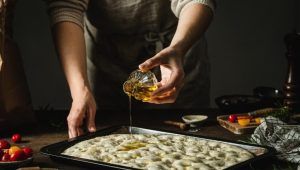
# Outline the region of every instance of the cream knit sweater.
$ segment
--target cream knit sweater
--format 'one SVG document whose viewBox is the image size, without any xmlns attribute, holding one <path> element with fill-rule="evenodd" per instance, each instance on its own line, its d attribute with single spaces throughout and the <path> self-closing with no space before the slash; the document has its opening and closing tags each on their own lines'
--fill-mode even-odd
<svg viewBox="0 0 300 170">
<path fill-rule="evenodd" d="M 88 7 L 89 0 L 46 0 L 46 1 L 48 5 L 48 10 L 50 15 L 51 25 L 53 25 L 57 23 L 66 21 L 75 23 L 82 27 L 84 22 L 83 19 L 84 12 L 87 10 L 87 5 Z M 196 3 L 202 4 L 208 6 L 213 12 L 215 9 L 215 0 L 171 0 L 171 8 L 176 17 L 179 17 L 182 10 L 188 5 L 190 5 Z"/>
</svg>

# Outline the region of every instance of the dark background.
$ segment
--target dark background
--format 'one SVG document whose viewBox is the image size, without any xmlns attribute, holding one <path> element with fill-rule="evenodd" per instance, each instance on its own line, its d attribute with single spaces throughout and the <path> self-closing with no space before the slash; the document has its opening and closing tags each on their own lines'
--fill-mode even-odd
<svg viewBox="0 0 300 170">
<path fill-rule="evenodd" d="M 214 100 L 215 97 L 226 94 L 251 94 L 254 87 L 261 85 L 275 87 L 281 89 L 286 75 L 286 64 L 285 53 L 286 51 L 283 40 L 285 34 L 300 28 L 300 5 L 299 0 L 265 0 L 261 1 L 245 0 L 218 0 L 218 6 L 214 20 L 207 33 L 209 55 L 211 59 L 211 105 L 215 107 Z M 45 5 L 42 0 L 19 0 L 15 12 L 14 31 L 15 39 L 19 45 L 24 62 L 25 70 L 34 106 L 36 109 L 48 105 L 55 109 L 65 109 L 69 108 L 71 102 L 68 88 L 53 47 L 48 18 Z"/>
</svg>

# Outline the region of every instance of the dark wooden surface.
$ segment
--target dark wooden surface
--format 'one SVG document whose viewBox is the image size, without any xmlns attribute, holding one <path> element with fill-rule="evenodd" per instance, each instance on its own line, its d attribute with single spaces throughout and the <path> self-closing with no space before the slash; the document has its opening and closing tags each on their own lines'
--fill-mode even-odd
<svg viewBox="0 0 300 170">
<path fill-rule="evenodd" d="M 188 133 L 216 138 L 224 139 L 234 141 L 247 139 L 250 135 L 236 135 L 218 125 L 216 120 L 216 116 L 219 115 L 219 111 L 215 109 L 204 109 L 200 111 L 135 111 L 133 114 L 133 126 L 157 129 L 161 129 L 169 131 L 184 133 Z M 39 122 L 35 125 L 30 127 L 14 129 L 22 134 L 24 142 L 19 145 L 25 145 L 34 149 L 34 162 L 27 166 L 48 168 L 67 169 L 77 170 L 78 169 L 88 169 L 88 168 L 72 165 L 62 162 L 57 162 L 42 154 L 39 151 L 42 147 L 64 140 L 68 139 L 66 125 L 65 121 L 66 111 L 40 111 L 36 113 Z M 204 114 L 209 116 L 208 121 L 207 121 L 196 128 L 200 129 L 196 132 L 190 132 L 181 130 L 177 127 L 164 124 L 163 121 L 168 120 L 181 121 L 181 116 L 186 114 Z M 117 125 L 128 125 L 129 119 L 127 111 L 120 111 L 116 112 L 106 111 L 97 113 L 97 130 L 100 130 L 106 127 Z M 274 159 L 267 159 L 265 163 L 258 163 L 242 169 L 273 169 L 274 165 L 272 164 L 278 164 L 278 160 Z M 278 167 L 283 167 L 289 169 L 290 165 L 283 163 L 279 163 Z M 7 137 L 13 132 L 7 132 Z"/>
</svg>

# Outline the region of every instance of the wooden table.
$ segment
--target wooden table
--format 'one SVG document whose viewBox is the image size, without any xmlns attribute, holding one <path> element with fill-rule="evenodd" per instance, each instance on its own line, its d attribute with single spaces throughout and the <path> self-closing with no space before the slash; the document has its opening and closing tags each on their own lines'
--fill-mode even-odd
<svg viewBox="0 0 300 170">
<path fill-rule="evenodd" d="M 200 111 L 157 111 L 150 110 L 148 111 L 135 111 L 133 114 L 133 126 L 157 129 L 163 129 L 168 131 L 189 133 L 193 134 L 235 141 L 248 139 L 249 135 L 236 135 L 219 126 L 216 120 L 216 116 L 218 115 L 218 110 L 214 109 L 204 109 Z M 78 167 L 73 165 L 53 161 L 46 156 L 42 155 L 39 151 L 44 146 L 68 139 L 65 118 L 68 112 L 64 111 L 46 111 L 37 111 L 36 113 L 39 123 L 29 128 L 23 128 L 16 130 L 23 135 L 24 142 L 19 145 L 25 145 L 31 147 L 34 151 L 34 159 L 33 163 L 27 166 L 33 166 L 62 169 L 70 169 L 74 170 L 81 169 L 86 169 L 83 167 Z M 208 121 L 200 125 L 198 132 L 190 132 L 181 130 L 174 126 L 164 124 L 163 121 L 170 120 L 181 121 L 181 116 L 186 114 L 204 114 L 208 115 Z M 129 120 L 127 111 L 102 111 L 97 114 L 97 130 L 114 125 L 128 124 Z M 262 164 L 250 165 L 253 166 L 257 166 L 264 169 L 273 169 L 274 163 L 281 167 L 287 167 L 291 164 L 282 163 L 278 163 L 278 160 L 272 158 L 264 161 Z M 11 132 L 7 132 L 8 137 Z M 249 166 L 248 169 L 252 169 Z"/>
</svg>

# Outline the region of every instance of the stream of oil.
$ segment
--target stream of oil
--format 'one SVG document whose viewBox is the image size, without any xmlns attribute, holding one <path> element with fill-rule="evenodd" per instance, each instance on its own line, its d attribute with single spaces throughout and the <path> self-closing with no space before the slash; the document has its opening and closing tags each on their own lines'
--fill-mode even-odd
<svg viewBox="0 0 300 170">
<path fill-rule="evenodd" d="M 145 101 L 149 101 L 151 96 L 151 93 L 157 89 L 157 87 L 156 85 L 150 86 L 143 86 L 142 84 L 138 83 L 134 86 L 134 96 L 137 100 L 141 100 L 145 102 Z M 132 94 L 131 94 L 127 96 L 129 96 L 129 131 L 131 135 L 132 133 Z"/>
<path fill-rule="evenodd" d="M 129 94 L 129 131 L 131 135 L 132 133 L 132 104 L 131 97 Z"/>
</svg>

